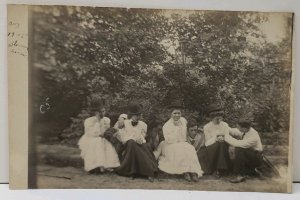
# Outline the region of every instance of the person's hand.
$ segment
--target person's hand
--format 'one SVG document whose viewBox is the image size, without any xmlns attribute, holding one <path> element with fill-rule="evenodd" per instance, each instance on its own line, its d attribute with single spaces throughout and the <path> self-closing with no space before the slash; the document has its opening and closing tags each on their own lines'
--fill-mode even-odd
<svg viewBox="0 0 300 200">
<path fill-rule="evenodd" d="M 144 142 L 142 137 L 139 138 L 135 141 L 139 144 L 142 144 Z"/>
<path fill-rule="evenodd" d="M 219 135 L 218 137 L 217 135 L 217 141 L 220 142 L 224 142 L 224 136 L 223 135 Z"/>
<path fill-rule="evenodd" d="M 120 129 L 124 128 L 124 121 L 119 121 L 118 124 L 118 128 Z"/>
</svg>

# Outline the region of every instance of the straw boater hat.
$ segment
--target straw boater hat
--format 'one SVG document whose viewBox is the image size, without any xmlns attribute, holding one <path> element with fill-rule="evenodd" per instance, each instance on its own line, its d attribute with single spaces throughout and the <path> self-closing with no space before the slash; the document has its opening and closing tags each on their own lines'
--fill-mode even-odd
<svg viewBox="0 0 300 200">
<path fill-rule="evenodd" d="M 177 100 L 173 101 L 170 105 L 167 106 L 168 109 L 183 109 L 184 108 L 182 104 L 179 100 Z"/>
<path fill-rule="evenodd" d="M 131 115 L 138 115 L 142 113 L 143 108 L 141 104 L 133 103 L 134 104 L 130 104 L 128 107 L 128 114 Z"/>
</svg>

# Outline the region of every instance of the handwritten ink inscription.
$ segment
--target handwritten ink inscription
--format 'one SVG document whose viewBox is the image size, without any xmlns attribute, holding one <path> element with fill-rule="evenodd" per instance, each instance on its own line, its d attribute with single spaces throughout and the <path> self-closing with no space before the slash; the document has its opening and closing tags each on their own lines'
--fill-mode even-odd
<svg viewBox="0 0 300 200">
<path fill-rule="evenodd" d="M 26 32 L 25 34 L 23 29 L 22 31 L 20 24 L 18 22 L 10 21 L 8 23 L 8 32 L 7 36 L 8 42 L 8 52 L 19 55 L 25 57 L 29 56 L 28 55 L 28 47 L 27 43 L 28 39 L 28 35 Z"/>
</svg>

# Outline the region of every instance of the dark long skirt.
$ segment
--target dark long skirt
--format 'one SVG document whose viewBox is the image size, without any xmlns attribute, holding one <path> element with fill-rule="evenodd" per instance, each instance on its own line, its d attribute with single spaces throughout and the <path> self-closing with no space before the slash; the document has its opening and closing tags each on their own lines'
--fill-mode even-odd
<svg viewBox="0 0 300 200">
<path fill-rule="evenodd" d="M 248 175 L 255 174 L 255 168 L 261 166 L 262 164 L 262 153 L 249 148 L 242 148 L 236 147 L 235 150 L 235 158 L 233 161 L 233 167 L 234 173 L 242 175 Z"/>
<path fill-rule="evenodd" d="M 120 168 L 119 166 L 116 170 L 117 174 L 124 176 L 130 176 L 135 177 L 139 176 L 144 177 L 152 177 L 157 173 L 158 169 L 157 163 L 154 155 L 149 144 L 148 143 L 140 144 L 136 143 L 134 140 L 130 140 L 125 143 L 125 147 L 122 158 Z"/>
<path fill-rule="evenodd" d="M 207 151 L 206 147 L 205 146 L 201 148 L 197 151 L 197 153 L 198 159 L 202 170 L 204 173 L 205 174 L 211 173 L 210 172 L 208 166 Z"/>
<path fill-rule="evenodd" d="M 206 148 L 207 169 L 207 173 L 212 173 L 216 171 L 216 170 L 221 171 L 228 171 L 230 168 L 230 162 L 228 148 L 228 144 L 224 142 L 215 142 L 215 143 L 207 147 Z"/>
</svg>

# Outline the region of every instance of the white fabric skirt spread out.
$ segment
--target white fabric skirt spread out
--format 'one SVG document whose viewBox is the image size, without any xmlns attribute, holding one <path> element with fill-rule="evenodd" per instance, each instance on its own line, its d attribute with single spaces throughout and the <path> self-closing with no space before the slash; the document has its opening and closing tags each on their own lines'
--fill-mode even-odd
<svg viewBox="0 0 300 200">
<path fill-rule="evenodd" d="M 84 170 L 89 171 L 98 167 L 111 168 L 115 168 L 120 166 L 120 164 L 118 156 L 115 149 L 110 142 L 108 142 L 105 138 L 97 137 L 91 137 L 84 135 L 80 138 L 80 139 L 78 143 L 79 147 L 81 150 L 81 156 L 84 160 Z"/>
<path fill-rule="evenodd" d="M 186 142 L 182 142 L 170 144 L 164 142 L 161 144 L 161 150 L 159 158 L 159 169 L 167 173 L 172 174 L 182 174 L 188 172 L 193 173 L 197 173 L 199 177 L 202 176 L 203 172 L 199 163 L 197 155 L 195 150 L 193 146 Z"/>
</svg>

